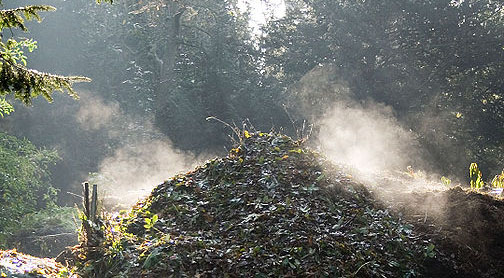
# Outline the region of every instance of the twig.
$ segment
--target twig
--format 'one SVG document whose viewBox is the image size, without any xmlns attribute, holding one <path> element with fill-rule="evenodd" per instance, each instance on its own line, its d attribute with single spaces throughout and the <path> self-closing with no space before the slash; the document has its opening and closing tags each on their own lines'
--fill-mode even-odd
<svg viewBox="0 0 504 278">
<path fill-rule="evenodd" d="M 372 262 L 373 261 L 369 261 L 365 263 L 360 266 L 355 273 L 354 272 L 352 277 L 355 277 L 360 270 L 366 265 Z"/>
<path fill-rule="evenodd" d="M 69 235 L 75 235 L 75 233 L 61 233 L 57 234 L 48 235 L 38 236 L 30 236 L 30 238 L 34 238 L 37 241 L 42 240 L 46 238 L 50 238 L 62 236 Z"/>
<path fill-rule="evenodd" d="M 66 193 L 78 198 L 82 199 L 85 198 L 81 195 L 70 192 L 66 192 Z"/>
<path fill-rule="evenodd" d="M 207 121 L 214 120 L 230 128 L 240 141 L 241 143 L 241 137 L 240 133 L 239 128 L 238 129 L 235 124 L 235 127 L 232 126 L 228 123 L 218 118 L 213 116 L 210 116 L 206 118 Z"/>
</svg>

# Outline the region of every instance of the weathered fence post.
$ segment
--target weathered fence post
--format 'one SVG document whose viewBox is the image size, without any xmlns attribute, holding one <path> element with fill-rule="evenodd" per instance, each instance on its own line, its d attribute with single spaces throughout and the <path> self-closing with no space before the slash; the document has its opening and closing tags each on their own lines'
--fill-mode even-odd
<svg viewBox="0 0 504 278">
<path fill-rule="evenodd" d="M 97 206 L 98 200 L 97 194 L 98 194 L 97 190 L 97 186 L 95 183 L 93 186 L 91 199 L 90 196 L 89 183 L 85 181 L 84 186 L 84 197 L 83 195 L 85 220 L 83 222 L 83 226 L 86 237 L 85 238 L 85 245 L 89 247 L 93 247 L 97 245 L 97 241 L 98 241 L 96 232 L 96 225 L 98 225 L 97 220 Z"/>
<path fill-rule="evenodd" d="M 88 221 L 90 218 L 89 219 L 90 214 L 89 199 L 89 184 L 90 183 L 86 182 L 84 184 L 84 213 Z"/>
<path fill-rule="evenodd" d="M 93 184 L 93 189 L 91 202 L 90 213 L 90 219 L 94 224 L 97 219 L 97 185 L 95 184 Z"/>
</svg>

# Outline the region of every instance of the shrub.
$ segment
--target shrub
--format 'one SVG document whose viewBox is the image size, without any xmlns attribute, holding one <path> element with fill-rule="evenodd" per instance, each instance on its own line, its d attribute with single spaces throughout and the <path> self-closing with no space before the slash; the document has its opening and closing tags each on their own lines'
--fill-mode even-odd
<svg viewBox="0 0 504 278">
<path fill-rule="evenodd" d="M 59 159 L 56 151 L 37 148 L 31 142 L 26 139 L 19 139 L 13 136 L 0 132 L 0 247 L 5 246 L 6 241 L 11 234 L 9 230 L 11 226 L 19 225 L 18 223 L 24 215 L 46 208 L 54 207 L 57 190 L 50 185 L 48 166 L 54 163 Z"/>
</svg>

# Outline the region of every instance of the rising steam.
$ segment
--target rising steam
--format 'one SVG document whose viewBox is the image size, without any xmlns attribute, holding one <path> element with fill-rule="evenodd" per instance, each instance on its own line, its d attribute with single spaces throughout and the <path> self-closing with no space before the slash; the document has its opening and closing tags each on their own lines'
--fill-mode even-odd
<svg viewBox="0 0 504 278">
<path fill-rule="evenodd" d="M 105 190 L 108 197 L 106 201 L 108 204 L 115 203 L 123 205 L 130 205 L 149 194 L 153 187 L 179 172 L 190 168 L 193 162 L 194 158 L 189 154 L 176 150 L 168 140 L 146 140 L 144 141 L 124 146 L 116 150 L 114 155 L 103 160 L 100 166 L 99 172 L 99 176 L 105 183 Z"/>
<path fill-rule="evenodd" d="M 114 102 L 107 103 L 102 99 L 97 96 L 90 93 L 89 91 L 85 93 L 81 93 L 80 106 L 76 116 L 77 121 L 81 126 L 85 130 L 97 130 L 107 126 L 111 123 L 113 119 L 121 114 L 120 111 L 119 104 Z"/>
<path fill-rule="evenodd" d="M 403 169 L 415 162 L 413 158 L 418 157 L 418 150 L 412 133 L 403 129 L 393 117 L 392 110 L 388 107 L 374 103 L 363 105 L 355 103 L 335 103 L 320 121 L 319 141 L 322 149 L 329 159 L 336 162 L 347 164 L 363 172 L 372 172 L 396 169 Z"/>
<path fill-rule="evenodd" d="M 425 161 L 414 132 L 403 127 L 395 117 L 393 108 L 370 100 L 358 100 L 350 89 L 337 67 L 330 65 L 320 65 L 309 72 L 296 84 L 291 87 L 291 95 L 295 99 L 297 111 L 314 123 L 318 132 L 315 136 L 317 145 L 327 158 L 337 164 L 348 165 L 352 171 L 353 178 L 385 193 L 387 189 L 404 192 L 410 189 L 417 191 L 420 189 L 429 190 L 440 188 L 440 176 L 431 172 L 427 173 L 422 170 L 428 168 L 429 163 Z"/>
<path fill-rule="evenodd" d="M 122 113 L 118 103 L 110 101 L 106 102 L 96 94 L 86 92 L 81 99 L 81 105 L 76 117 L 82 128 L 89 131 L 100 130 L 106 131 L 111 146 L 116 146 L 110 155 L 101 161 L 98 171 L 90 174 L 89 181 L 98 184 L 104 200 L 105 206 L 109 208 L 125 208 L 133 204 L 140 199 L 148 195 L 153 188 L 177 173 L 188 169 L 195 164 L 196 159 L 192 154 L 180 151 L 173 146 L 169 139 L 154 128 L 151 120 L 134 118 L 128 116 Z"/>
</svg>

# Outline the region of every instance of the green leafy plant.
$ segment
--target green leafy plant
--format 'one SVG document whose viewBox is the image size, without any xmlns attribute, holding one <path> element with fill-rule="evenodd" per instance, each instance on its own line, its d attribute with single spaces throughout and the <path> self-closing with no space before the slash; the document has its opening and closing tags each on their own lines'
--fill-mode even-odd
<svg viewBox="0 0 504 278">
<path fill-rule="evenodd" d="M 502 172 L 501 173 L 501 174 L 495 176 L 491 182 L 492 186 L 498 188 L 504 188 L 504 168 Z"/>
<path fill-rule="evenodd" d="M 482 173 L 479 169 L 477 163 L 471 163 L 470 167 L 469 171 L 470 169 L 469 175 L 470 173 L 470 181 L 471 189 L 479 189 L 483 187 L 484 185 L 484 183 L 482 177 Z"/>
<path fill-rule="evenodd" d="M 37 211 L 41 209 L 55 207 L 55 199 L 57 191 L 50 183 L 48 167 L 59 159 L 56 151 L 52 150 L 39 149 L 26 139 L 20 139 L 0 132 L 0 246 L 5 245 L 12 234 L 12 227 L 18 226 L 21 219 L 26 215 Z"/>
<path fill-rule="evenodd" d="M 58 277 L 61 278 L 66 278 L 71 277 L 71 273 L 70 272 L 67 268 L 63 267 L 58 273 Z"/>
<path fill-rule="evenodd" d="M 0 98 L 0 117 L 4 118 L 4 115 L 9 115 L 12 111 L 13 113 L 14 109 L 12 105 L 3 98 Z"/>
<path fill-rule="evenodd" d="M 11 38 L 12 39 L 8 39 L 6 43 L 0 42 L 0 49 L 1 47 L 0 54 L 4 60 L 8 61 L 11 63 L 16 63 L 21 62 L 25 67 L 27 64 L 27 58 L 23 50 L 25 48 L 27 48 L 29 52 L 33 52 L 37 47 L 37 42 L 32 39 L 26 39 L 19 41 L 17 41 Z"/>
<path fill-rule="evenodd" d="M 148 230 L 152 229 L 157 221 L 158 221 L 158 215 L 156 214 L 150 218 L 146 218 L 144 219 L 146 223 L 145 225 L 144 223 L 144 228 Z"/>
<path fill-rule="evenodd" d="M 424 256 L 427 258 L 434 258 L 436 256 L 435 245 L 431 243 L 425 248 Z"/>
<path fill-rule="evenodd" d="M 449 186 L 450 186 L 451 182 L 452 182 L 451 179 L 448 178 L 444 176 L 442 176 L 441 179 L 441 181 L 444 185 Z"/>
</svg>

